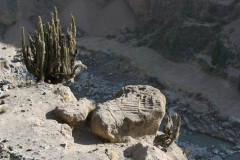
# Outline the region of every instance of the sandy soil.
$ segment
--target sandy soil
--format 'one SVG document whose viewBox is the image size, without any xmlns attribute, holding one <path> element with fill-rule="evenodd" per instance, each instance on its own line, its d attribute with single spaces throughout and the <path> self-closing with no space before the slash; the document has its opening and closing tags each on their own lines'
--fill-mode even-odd
<svg viewBox="0 0 240 160">
<path fill-rule="evenodd" d="M 114 53 L 129 57 L 133 62 L 137 66 L 142 69 L 145 70 L 148 75 L 155 77 L 157 77 L 159 81 L 164 83 L 184 90 L 203 94 L 212 102 L 217 106 L 221 115 L 230 117 L 235 120 L 240 121 L 239 113 L 240 99 L 240 94 L 237 90 L 237 88 L 227 81 L 218 77 L 215 77 L 204 73 L 196 66 L 192 64 L 188 63 L 175 63 L 170 61 L 163 57 L 155 51 L 151 49 L 144 47 L 133 47 L 127 44 L 123 44 L 116 41 L 108 40 L 102 38 L 90 37 L 79 39 L 78 43 L 80 46 L 82 45 L 90 49 L 98 50 L 105 49 L 111 50 Z"/>
</svg>

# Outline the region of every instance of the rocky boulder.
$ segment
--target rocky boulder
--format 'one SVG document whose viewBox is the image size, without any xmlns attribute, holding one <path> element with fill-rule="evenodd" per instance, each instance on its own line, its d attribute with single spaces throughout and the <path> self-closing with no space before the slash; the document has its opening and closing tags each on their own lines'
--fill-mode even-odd
<svg viewBox="0 0 240 160">
<path fill-rule="evenodd" d="M 131 140 L 131 138 L 143 138 L 147 140 L 152 140 L 155 136 L 158 130 L 160 124 L 165 113 L 165 108 L 166 100 L 163 94 L 157 89 L 150 86 L 144 85 L 131 85 L 124 87 L 115 95 L 115 99 L 108 101 L 98 105 L 92 116 L 91 123 L 92 132 L 98 136 L 108 141 L 113 142 L 127 142 Z"/>
<path fill-rule="evenodd" d="M 130 158 L 136 160 L 187 160 L 187 158 L 182 152 L 180 148 L 175 144 L 171 146 L 174 151 L 175 152 L 168 152 L 166 153 L 164 152 L 160 149 L 145 142 L 139 142 L 135 144 L 126 149 L 124 152 L 125 157 Z"/>
<path fill-rule="evenodd" d="M 86 121 L 88 115 L 91 111 L 95 109 L 95 104 L 87 99 L 85 98 L 83 98 L 76 102 L 74 102 L 64 103 L 60 105 L 57 106 L 54 111 L 57 117 L 69 124 L 70 126 L 75 127 L 79 127 L 79 128 L 83 127 Z"/>
</svg>

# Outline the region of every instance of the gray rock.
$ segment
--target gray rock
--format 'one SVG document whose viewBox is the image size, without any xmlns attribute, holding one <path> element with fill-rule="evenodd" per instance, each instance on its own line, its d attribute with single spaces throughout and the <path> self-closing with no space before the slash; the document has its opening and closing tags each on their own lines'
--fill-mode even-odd
<svg viewBox="0 0 240 160">
<path fill-rule="evenodd" d="M 143 137 L 147 139 L 150 138 L 154 138 L 164 115 L 165 115 L 165 108 L 166 100 L 163 94 L 157 89 L 150 86 L 142 85 L 131 85 L 122 88 L 115 96 L 114 99 L 98 105 L 92 116 L 91 124 L 92 132 L 102 138 L 107 140 L 111 142 L 124 142 L 129 141 L 133 138 L 139 138 Z"/>
<path fill-rule="evenodd" d="M 2 91 L 8 91 L 8 87 L 9 89 L 8 85 L 3 85 L 2 87 Z"/>
<path fill-rule="evenodd" d="M 48 145 L 43 146 L 44 149 L 47 150 L 50 148 Z"/>
<path fill-rule="evenodd" d="M 218 149 L 214 148 L 216 149 L 213 149 L 213 153 L 215 154 L 219 154 L 219 153 Z"/>
<path fill-rule="evenodd" d="M 22 62 L 22 59 L 19 57 L 14 56 L 13 62 L 16 62 L 14 63 L 18 62 Z"/>
<path fill-rule="evenodd" d="M 223 128 L 224 126 L 225 128 L 230 126 L 230 123 L 228 122 L 223 122 L 222 124 Z"/>
<path fill-rule="evenodd" d="M 229 149 L 226 149 L 225 152 L 229 155 L 235 154 L 234 153 L 234 151 Z"/>
<path fill-rule="evenodd" d="M 226 132 L 232 136 L 236 136 L 236 135 L 233 130 L 227 129 L 226 128 Z"/>
<path fill-rule="evenodd" d="M 232 148 L 235 150 L 240 150 L 240 144 L 239 144 L 235 146 Z"/>
</svg>

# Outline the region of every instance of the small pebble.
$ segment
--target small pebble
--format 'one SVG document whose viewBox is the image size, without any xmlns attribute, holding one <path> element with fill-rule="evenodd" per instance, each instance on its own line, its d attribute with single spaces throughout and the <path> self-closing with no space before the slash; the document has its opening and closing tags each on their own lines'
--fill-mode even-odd
<svg viewBox="0 0 240 160">
<path fill-rule="evenodd" d="M 46 150 L 47 150 L 51 147 L 47 146 L 42 147 Z"/>
</svg>

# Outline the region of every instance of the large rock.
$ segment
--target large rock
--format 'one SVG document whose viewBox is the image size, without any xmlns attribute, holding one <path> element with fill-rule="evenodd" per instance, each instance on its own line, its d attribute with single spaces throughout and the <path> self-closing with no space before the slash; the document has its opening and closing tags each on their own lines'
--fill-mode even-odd
<svg viewBox="0 0 240 160">
<path fill-rule="evenodd" d="M 111 142 L 123 142 L 130 141 L 131 138 L 144 138 L 147 140 L 151 140 L 155 135 L 158 129 L 163 117 L 165 113 L 165 108 L 166 100 L 163 94 L 157 89 L 150 86 L 142 85 L 138 85 L 134 86 L 130 85 L 122 88 L 115 96 L 115 99 L 106 102 L 98 105 L 92 116 L 91 126 L 92 132 L 102 138 Z"/>
<path fill-rule="evenodd" d="M 73 127 L 80 127 L 84 126 L 85 123 L 88 115 L 91 111 L 95 109 L 95 104 L 87 99 L 86 98 L 82 98 L 84 99 L 80 99 L 78 102 L 74 102 L 64 103 L 62 104 L 57 106 L 54 111 L 55 111 L 56 116 L 58 117 Z"/>
<path fill-rule="evenodd" d="M 160 149 L 145 142 L 139 142 L 131 146 L 124 151 L 124 153 L 125 157 L 134 159 L 135 160 L 187 160 L 187 157 L 183 154 L 181 149 L 175 144 L 172 145 L 172 151 L 170 152 L 164 152 Z"/>
</svg>

